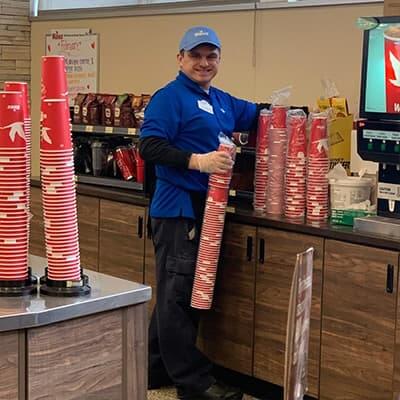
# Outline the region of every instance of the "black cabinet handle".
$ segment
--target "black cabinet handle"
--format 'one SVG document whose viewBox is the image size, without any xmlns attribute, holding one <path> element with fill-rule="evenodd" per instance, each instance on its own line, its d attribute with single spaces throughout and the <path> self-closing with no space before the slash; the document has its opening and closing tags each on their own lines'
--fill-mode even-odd
<svg viewBox="0 0 400 400">
<path fill-rule="evenodd" d="M 260 239 L 259 244 L 259 262 L 263 264 L 264 263 L 265 251 L 265 241 L 264 239 Z"/>
<path fill-rule="evenodd" d="M 248 236 L 247 239 L 247 247 L 246 252 L 247 260 L 250 261 L 252 260 L 253 244 L 253 238 L 250 236 Z"/>
<path fill-rule="evenodd" d="M 393 293 L 394 277 L 394 267 L 392 264 L 388 264 L 387 267 L 387 275 L 386 288 L 386 292 L 389 293 Z"/>
<path fill-rule="evenodd" d="M 139 238 L 142 238 L 143 236 L 143 217 L 139 216 L 138 219 L 138 229 L 137 233 Z"/>
</svg>

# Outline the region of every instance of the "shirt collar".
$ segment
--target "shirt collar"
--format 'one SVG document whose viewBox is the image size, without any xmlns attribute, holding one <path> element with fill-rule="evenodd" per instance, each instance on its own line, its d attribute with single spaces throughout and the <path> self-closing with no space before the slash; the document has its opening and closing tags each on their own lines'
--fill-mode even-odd
<svg viewBox="0 0 400 400">
<path fill-rule="evenodd" d="M 211 87 L 210 85 L 209 92 L 208 94 L 200 85 L 193 81 L 186 75 L 181 71 L 179 71 L 177 78 L 176 78 L 178 82 L 181 82 L 182 84 L 198 93 L 203 95 L 208 96 L 211 94 Z"/>
</svg>

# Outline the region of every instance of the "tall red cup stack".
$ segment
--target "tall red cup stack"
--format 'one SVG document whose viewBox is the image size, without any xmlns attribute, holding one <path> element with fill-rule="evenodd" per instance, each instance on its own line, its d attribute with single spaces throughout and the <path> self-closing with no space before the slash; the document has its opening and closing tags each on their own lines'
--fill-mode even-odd
<svg viewBox="0 0 400 400">
<path fill-rule="evenodd" d="M 307 119 L 304 110 L 290 110 L 287 114 L 287 122 L 288 142 L 286 159 L 285 178 L 285 216 L 289 218 L 302 218 L 305 216 L 306 202 L 306 190 L 307 160 L 306 156 L 307 150 L 306 139 L 306 133 Z"/>
<path fill-rule="evenodd" d="M 289 109 L 289 107 L 282 105 L 272 105 L 271 108 L 272 112 L 271 127 L 273 129 L 284 129 L 286 128 L 286 124 L 287 112 Z"/>
<path fill-rule="evenodd" d="M 26 171 L 27 177 L 27 196 L 28 208 L 30 204 L 30 187 L 31 165 L 31 131 L 32 129 L 29 98 L 29 87 L 27 82 L 16 82 L 6 81 L 4 85 L 4 91 L 14 91 L 21 92 L 23 97 L 23 112 L 24 130 L 26 139 L 27 155 L 27 167 Z"/>
<path fill-rule="evenodd" d="M 308 157 L 307 180 L 307 221 L 312 223 L 315 222 L 317 223 L 327 221 L 329 214 L 329 208 L 328 189 L 329 187 L 327 175 L 329 168 L 328 141 L 328 134 L 327 127 L 328 119 L 326 113 L 311 113 L 309 117 L 309 125 L 310 129 Z"/>
<path fill-rule="evenodd" d="M 253 206 L 256 211 L 265 211 L 266 207 L 266 191 L 268 175 L 268 135 L 272 118 L 272 111 L 263 108 L 260 113 L 258 122 L 255 165 L 254 186 L 254 193 Z"/>
<path fill-rule="evenodd" d="M 27 150 L 24 129 L 24 120 L 23 108 L 24 100 L 22 92 L 0 91 L 0 295 L 19 295 L 34 292 L 28 268 L 28 245 L 29 239 L 28 216 L 27 178 L 26 168 L 27 164 Z"/>
<path fill-rule="evenodd" d="M 274 105 L 271 108 L 272 112 L 271 129 L 269 130 L 268 141 L 268 175 L 266 193 L 266 212 L 273 215 L 282 215 L 284 212 L 284 188 L 285 166 L 287 139 L 286 120 L 286 113 L 288 109 L 286 106 Z"/>
<path fill-rule="evenodd" d="M 205 209 L 196 266 L 191 302 L 191 307 L 199 309 L 210 309 L 212 305 L 213 295 L 217 269 L 221 243 L 224 227 L 225 215 L 229 192 L 229 186 L 232 175 L 232 169 L 223 174 L 213 174 L 210 176 Z M 218 151 L 224 151 L 229 153 L 234 160 L 236 148 L 232 143 L 226 141 L 220 144 Z"/>
<path fill-rule="evenodd" d="M 63 57 L 42 57 L 42 89 L 40 158 L 43 208 L 44 218 L 46 249 L 48 265 L 45 277 L 41 279 L 41 291 L 46 294 L 72 296 L 90 293 L 90 288 L 86 283 L 81 270 L 80 259 L 74 167 L 73 148 L 71 135 L 65 66 L 65 61 Z"/>
</svg>

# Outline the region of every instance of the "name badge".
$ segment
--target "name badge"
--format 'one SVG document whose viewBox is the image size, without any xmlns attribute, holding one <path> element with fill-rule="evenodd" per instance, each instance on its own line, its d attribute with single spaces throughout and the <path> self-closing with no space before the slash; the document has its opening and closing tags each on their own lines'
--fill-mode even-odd
<svg viewBox="0 0 400 400">
<path fill-rule="evenodd" d="M 211 114 L 215 114 L 213 112 L 213 107 L 205 100 L 198 100 L 198 105 L 199 109 L 200 109 L 207 112 Z"/>
</svg>

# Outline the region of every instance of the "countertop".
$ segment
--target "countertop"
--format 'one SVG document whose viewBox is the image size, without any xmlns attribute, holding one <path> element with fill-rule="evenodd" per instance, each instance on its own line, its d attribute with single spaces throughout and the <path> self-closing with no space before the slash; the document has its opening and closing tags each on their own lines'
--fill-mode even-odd
<svg viewBox="0 0 400 400">
<path fill-rule="evenodd" d="M 390 237 L 364 234 L 365 233 L 354 232 L 352 226 L 332 225 L 328 223 L 316 224 L 307 224 L 303 220 L 299 221 L 288 220 L 283 217 L 276 217 L 265 214 L 259 213 L 242 205 L 234 205 L 227 208 L 227 220 L 231 221 L 260 227 L 271 228 L 306 234 L 363 245 L 381 248 L 389 250 L 400 251 L 400 241 Z M 77 194 L 92 196 L 137 205 L 148 206 L 149 201 L 142 193 L 116 188 L 108 188 L 95 185 L 81 184 L 77 184 Z M 32 178 L 31 182 L 32 186 L 40 187 L 40 180 L 37 178 Z"/>
<path fill-rule="evenodd" d="M 89 284 L 91 291 L 90 295 L 79 297 L 53 297 L 39 294 L 21 297 L 0 297 L 0 332 L 6 331 L 36 327 L 96 313 L 133 305 L 149 301 L 151 297 L 151 287 L 88 270 L 83 271 L 89 278 Z M 29 264 L 34 274 L 38 277 L 43 276 L 46 259 L 35 256 L 30 256 Z"/>
</svg>

